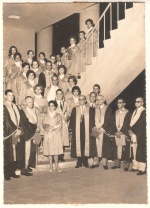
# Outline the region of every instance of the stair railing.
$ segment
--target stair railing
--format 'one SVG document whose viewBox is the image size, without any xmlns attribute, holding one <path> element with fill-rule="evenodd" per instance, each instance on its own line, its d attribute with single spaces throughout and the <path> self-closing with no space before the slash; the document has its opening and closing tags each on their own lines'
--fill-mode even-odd
<svg viewBox="0 0 150 208">
<path fill-rule="evenodd" d="M 92 63 L 92 57 L 96 57 L 97 55 L 97 49 L 99 48 L 100 42 L 100 23 L 103 18 L 104 18 L 104 36 L 103 40 L 107 39 L 106 38 L 106 13 L 109 9 L 110 7 L 110 31 L 111 31 L 113 26 L 112 17 L 113 10 L 112 9 L 112 4 L 114 3 L 109 3 L 105 9 L 102 14 L 99 18 L 95 25 L 89 33 L 87 33 L 86 39 L 81 48 L 80 49 L 80 71 L 83 72 L 85 71 L 85 66 L 87 65 L 91 65 Z M 117 23 L 119 19 L 119 3 L 117 3 Z M 125 5 L 125 10 L 126 8 L 126 4 L 124 1 Z"/>
</svg>

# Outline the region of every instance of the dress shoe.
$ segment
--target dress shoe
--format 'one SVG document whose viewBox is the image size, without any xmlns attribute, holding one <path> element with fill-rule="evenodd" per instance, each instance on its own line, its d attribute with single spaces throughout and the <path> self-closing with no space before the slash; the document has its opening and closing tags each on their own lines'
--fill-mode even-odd
<svg viewBox="0 0 150 208">
<path fill-rule="evenodd" d="M 119 166 L 115 166 L 111 167 L 111 169 L 116 169 L 121 167 Z"/>
<path fill-rule="evenodd" d="M 76 165 L 75 168 L 80 168 L 82 166 Z"/>
<path fill-rule="evenodd" d="M 56 168 L 56 169 L 58 173 L 62 173 L 62 170 L 58 168 Z"/>
<path fill-rule="evenodd" d="M 94 169 L 95 167 L 95 165 L 93 165 L 89 168 Z"/>
<path fill-rule="evenodd" d="M 135 172 L 139 170 L 137 169 L 131 169 L 128 171 L 133 172 Z"/>
<path fill-rule="evenodd" d="M 30 167 L 28 168 L 27 169 L 28 172 L 32 172 L 32 170 Z"/>
<path fill-rule="evenodd" d="M 83 166 L 86 168 L 89 168 L 89 166 L 87 165 Z"/>
<path fill-rule="evenodd" d="M 59 161 L 64 162 L 65 162 L 64 158 L 60 158 Z"/>
<path fill-rule="evenodd" d="M 124 171 L 128 171 L 128 168 L 124 168 Z"/>
<path fill-rule="evenodd" d="M 33 176 L 33 174 L 28 172 L 22 175 L 29 176 Z"/>
<path fill-rule="evenodd" d="M 140 171 L 135 175 L 142 175 L 146 174 L 146 171 Z"/>
<path fill-rule="evenodd" d="M 106 170 L 108 170 L 108 166 L 106 165 L 105 167 L 103 164 L 103 168 Z"/>
<path fill-rule="evenodd" d="M 11 175 L 12 178 L 20 178 L 20 175 Z"/>
<path fill-rule="evenodd" d="M 11 180 L 10 176 L 5 176 L 5 180 L 9 181 L 10 180 Z"/>
</svg>

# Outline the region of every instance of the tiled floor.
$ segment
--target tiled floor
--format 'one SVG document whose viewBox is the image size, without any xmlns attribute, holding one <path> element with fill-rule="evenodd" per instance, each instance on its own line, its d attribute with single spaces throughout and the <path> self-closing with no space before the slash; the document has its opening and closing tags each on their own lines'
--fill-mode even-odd
<svg viewBox="0 0 150 208">
<path fill-rule="evenodd" d="M 147 175 L 137 176 L 136 173 L 128 172 L 124 172 L 123 168 L 114 170 L 110 169 L 113 164 L 109 163 L 109 170 L 103 170 L 102 165 L 98 168 L 94 169 L 82 168 L 76 169 L 72 168 L 68 169 L 63 169 L 63 173 L 58 173 L 55 171 L 52 173 L 46 172 L 42 172 L 34 173 L 34 176 L 30 177 L 21 176 L 20 180 L 12 178 L 12 181 L 4 181 L 4 204 L 87 204 L 112 203 L 147 204 Z"/>
</svg>

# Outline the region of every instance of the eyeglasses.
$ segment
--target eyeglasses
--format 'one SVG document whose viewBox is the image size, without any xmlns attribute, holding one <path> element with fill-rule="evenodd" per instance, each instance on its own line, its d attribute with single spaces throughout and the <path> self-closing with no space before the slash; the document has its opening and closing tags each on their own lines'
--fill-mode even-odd
<svg viewBox="0 0 150 208">
<path fill-rule="evenodd" d="M 135 103 L 140 103 L 142 101 L 135 101 Z"/>
</svg>

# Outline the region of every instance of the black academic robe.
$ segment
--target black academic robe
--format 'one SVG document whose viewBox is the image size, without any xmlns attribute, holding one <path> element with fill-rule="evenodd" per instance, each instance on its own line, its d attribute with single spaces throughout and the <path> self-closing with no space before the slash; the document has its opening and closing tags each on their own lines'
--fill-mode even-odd
<svg viewBox="0 0 150 208">
<path fill-rule="evenodd" d="M 108 134 L 110 135 L 114 135 L 113 132 L 113 118 L 112 109 L 108 106 L 105 113 L 104 120 L 104 125 L 103 123 L 102 127 L 106 133 L 106 135 L 104 132 L 103 137 L 102 153 L 102 158 L 112 159 L 112 139 L 113 141 L 114 137 L 109 137 Z"/>
<path fill-rule="evenodd" d="M 15 125 L 11 119 L 9 112 L 7 109 L 8 108 L 4 105 L 3 109 L 4 113 L 3 125 L 4 129 L 4 137 L 9 137 L 6 139 L 4 139 L 4 165 L 8 165 L 13 162 L 14 162 L 13 147 L 12 137 L 13 133 L 17 130 L 17 126 Z M 20 123 L 19 126 L 20 128 Z"/>
<path fill-rule="evenodd" d="M 130 157 L 130 137 L 128 132 L 129 130 L 130 123 L 131 117 L 131 113 L 128 111 L 124 118 L 124 120 L 122 128 L 121 127 L 120 132 L 124 134 L 127 137 L 126 142 L 126 146 L 123 146 L 122 151 L 122 158 L 120 159 L 127 161 L 129 161 Z M 114 138 L 112 143 L 113 147 L 113 158 L 111 159 L 117 159 L 117 148 L 116 143 Z M 113 118 L 114 120 L 114 131 L 113 135 L 114 134 L 118 131 L 117 129 L 116 122 L 116 118 L 115 113 Z"/>
<path fill-rule="evenodd" d="M 92 127 L 96 126 L 95 125 L 95 112 L 94 112 L 89 108 L 89 140 L 89 153 L 88 157 L 93 157 L 97 156 L 96 139 L 91 135 L 92 131 Z M 76 147 L 76 108 L 77 107 L 73 108 L 72 113 L 70 118 L 69 129 L 71 130 L 72 134 L 71 151 L 71 157 L 73 158 L 77 158 Z M 81 143 L 81 152 L 82 154 L 84 150 L 83 150 L 85 146 L 84 141 L 85 143 L 85 121 L 83 117 L 83 121 L 80 124 L 80 139 L 82 140 Z"/>
<path fill-rule="evenodd" d="M 25 142 L 32 138 L 34 136 L 37 126 L 38 125 L 30 123 L 23 110 L 20 110 L 20 119 L 21 127 L 23 131 L 23 134 L 21 135 L 20 142 L 17 143 L 16 148 L 17 165 L 18 168 L 20 169 L 25 168 Z M 32 150 L 32 145 L 31 148 Z"/>
<path fill-rule="evenodd" d="M 136 135 L 137 139 L 137 144 L 138 144 L 137 146 L 136 159 L 139 163 L 140 162 L 146 163 L 146 110 L 143 110 L 137 122 L 131 127 L 131 131 Z"/>
</svg>

